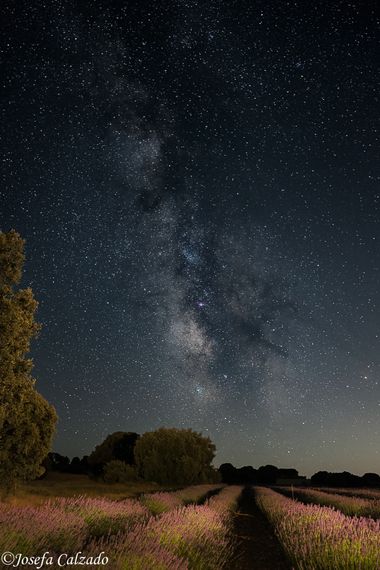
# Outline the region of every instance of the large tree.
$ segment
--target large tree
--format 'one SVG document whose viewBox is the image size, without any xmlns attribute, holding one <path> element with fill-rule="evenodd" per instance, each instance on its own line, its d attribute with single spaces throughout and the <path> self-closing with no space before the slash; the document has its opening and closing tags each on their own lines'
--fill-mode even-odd
<svg viewBox="0 0 380 570">
<path fill-rule="evenodd" d="M 34 478 L 42 473 L 41 463 L 49 451 L 57 417 L 54 408 L 35 390 L 35 382 L 31 375 L 33 363 L 27 356 L 30 350 L 30 343 L 40 330 L 40 326 L 35 320 L 37 303 L 30 288 L 22 289 L 17 288 L 21 278 L 24 261 L 24 242 L 18 233 L 13 230 L 6 233 L 0 232 L 0 484 L 7 493 L 13 489 L 18 481 Z"/>
<path fill-rule="evenodd" d="M 140 436 L 136 433 L 132 432 L 114 432 L 106 437 L 106 438 L 102 443 L 95 447 L 95 449 L 88 458 L 88 463 L 95 475 L 101 474 L 105 465 L 110 462 L 115 460 L 124 462 L 130 465 L 134 465 L 134 450 L 136 442 Z"/>
<path fill-rule="evenodd" d="M 195 432 L 190 429 L 161 428 L 155 431 L 146 433 L 137 441 L 135 449 L 135 456 L 138 472 L 145 480 L 150 480 L 162 484 L 191 484 L 217 480 L 217 475 L 211 463 L 215 455 L 216 448 L 209 438 L 204 437 L 199 433 Z"/>
</svg>

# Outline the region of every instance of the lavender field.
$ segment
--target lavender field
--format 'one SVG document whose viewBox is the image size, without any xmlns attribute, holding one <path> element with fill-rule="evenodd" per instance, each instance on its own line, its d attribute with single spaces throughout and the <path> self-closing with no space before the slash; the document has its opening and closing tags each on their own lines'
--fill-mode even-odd
<svg viewBox="0 0 380 570">
<path fill-rule="evenodd" d="M 279 566 L 271 560 L 271 552 L 277 545 L 283 554 L 282 568 L 301 570 L 378 570 L 380 566 L 380 521 L 362 513 L 377 512 L 378 500 L 347 496 L 338 490 L 328 493 L 315 489 L 297 489 L 281 488 L 279 493 L 267 487 L 255 487 L 249 496 L 253 509 L 249 514 L 242 515 L 242 486 L 195 485 L 171 492 L 163 491 L 142 494 L 138 499 L 113 500 L 102 497 L 57 497 L 37 506 L 23 506 L 7 503 L 0 503 L 0 552 L 20 553 L 20 565 L 27 568 L 36 567 L 26 562 L 33 557 L 49 554 L 55 562 L 62 556 L 80 552 L 86 559 L 86 567 L 95 569 L 107 567 L 113 570 L 229 570 L 251 568 L 278 570 Z M 260 517 L 269 527 L 269 538 L 256 526 L 256 531 L 248 525 L 243 538 L 236 530 L 236 515 L 245 517 L 248 522 Z M 244 538 L 251 542 L 250 552 L 243 552 L 242 542 Z M 293 498 L 284 495 L 293 492 Z M 2 568 L 11 566 L 7 562 Z"/>
<path fill-rule="evenodd" d="M 372 488 L 373 489 L 363 488 L 334 488 L 325 487 L 321 488 L 315 488 L 315 490 L 319 490 L 328 493 L 337 494 L 350 497 L 359 497 L 369 499 L 376 499 L 380 500 L 380 490 Z"/>
<path fill-rule="evenodd" d="M 380 498 L 365 498 L 366 495 L 364 489 L 362 494 L 357 496 L 344 494 L 338 489 L 327 492 L 317 489 L 293 489 L 286 487 L 282 488 L 277 489 L 288 497 L 293 496 L 303 502 L 332 507 L 340 511 L 347 516 L 354 516 L 369 517 L 375 519 L 380 519 Z M 368 495 L 372 491 L 367 491 Z"/>
<path fill-rule="evenodd" d="M 280 541 L 289 558 L 297 570 L 378 570 L 380 566 L 380 522 L 368 517 L 346 516 L 334 508 L 312 504 L 307 504 L 288 498 L 277 492 L 267 488 L 257 488 L 256 493 L 256 499 L 259 506 L 271 522 Z"/>
<path fill-rule="evenodd" d="M 140 500 L 132 499 L 117 501 L 101 498 L 76 497 L 72 498 L 57 498 L 37 507 L 0 504 L 0 551 L 5 552 L 22 553 L 25 559 L 42 555 L 47 551 L 56 561 L 62 553 L 82 552 L 90 561 L 103 552 L 108 559 L 107 568 L 129 570 L 184 569 L 188 568 L 211 569 L 224 568 L 233 553 L 231 530 L 232 512 L 236 507 L 241 488 L 237 486 L 223 488 L 219 485 L 198 485 L 170 493 L 162 492 L 142 495 Z M 85 567 L 96 568 L 105 566 L 87 563 Z M 196 504 L 206 499 L 203 504 Z"/>
</svg>

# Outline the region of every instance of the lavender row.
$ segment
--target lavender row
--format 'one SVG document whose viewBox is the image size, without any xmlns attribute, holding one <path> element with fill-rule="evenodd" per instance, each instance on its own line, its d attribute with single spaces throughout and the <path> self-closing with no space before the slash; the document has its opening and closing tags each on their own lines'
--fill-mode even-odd
<svg viewBox="0 0 380 570">
<path fill-rule="evenodd" d="M 136 523 L 146 521 L 150 515 L 149 510 L 136 500 L 113 501 L 102 498 L 77 497 L 56 499 L 38 507 L 28 506 L 24 507 L 1 504 L 0 511 L 0 551 L 14 551 L 21 552 L 26 555 L 37 555 L 46 550 L 57 553 L 66 552 L 74 552 L 81 549 L 82 545 L 90 538 L 124 531 L 133 527 Z"/>
<path fill-rule="evenodd" d="M 212 498 L 203 505 L 195 505 L 183 506 L 163 514 L 159 517 L 151 517 L 146 521 L 136 525 L 132 531 L 127 533 L 121 533 L 108 539 L 94 540 L 88 547 L 89 554 L 104 551 L 112 558 L 112 567 L 116 570 L 184 570 L 188 569 L 205 570 L 221 570 L 228 567 L 228 563 L 234 551 L 231 535 L 231 512 L 235 507 L 242 488 L 236 486 L 223 489 L 219 494 Z"/>
<path fill-rule="evenodd" d="M 378 570 L 380 566 L 380 521 L 362 517 L 348 517 L 331 508 L 314 505 L 307 505 L 288 498 L 270 489 L 259 487 L 256 491 L 256 502 L 272 524 L 279 539 L 292 562 L 297 570 L 325 570 L 330 567 L 336 570 Z"/>
<path fill-rule="evenodd" d="M 337 494 L 352 497 L 359 497 L 363 498 L 370 499 L 380 500 L 380 489 L 373 489 L 351 488 L 324 488 L 326 487 L 320 488 L 316 487 L 315 490 L 321 491 L 323 492 Z"/>
<path fill-rule="evenodd" d="M 314 489 L 291 489 L 287 487 L 278 489 L 286 494 L 287 496 L 292 495 L 304 502 L 317 504 L 323 506 L 328 506 L 333 507 L 339 510 L 344 514 L 348 516 L 360 516 L 369 517 L 377 519 L 380 518 L 380 500 L 374 499 L 369 499 L 351 496 L 346 496 L 336 493 L 328 492 L 330 493 Z"/>
<path fill-rule="evenodd" d="M 213 485 L 206 484 L 202 485 L 195 485 L 173 492 L 159 492 L 142 495 L 141 500 L 142 504 L 146 506 L 153 514 L 160 514 L 190 503 L 195 503 L 211 492 L 222 488 L 222 485 Z"/>
</svg>

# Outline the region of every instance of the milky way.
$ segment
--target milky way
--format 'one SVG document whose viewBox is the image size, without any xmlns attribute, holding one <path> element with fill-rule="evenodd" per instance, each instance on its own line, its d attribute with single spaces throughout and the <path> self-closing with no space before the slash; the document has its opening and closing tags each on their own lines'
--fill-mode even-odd
<svg viewBox="0 0 380 570">
<path fill-rule="evenodd" d="M 69 456 L 86 454 L 109 433 L 118 430 L 143 432 L 162 426 L 190 427 L 212 437 L 218 449 L 216 464 L 229 460 L 237 465 L 270 463 L 310 473 L 320 468 L 357 471 L 380 471 L 379 434 L 379 270 L 378 71 L 376 61 L 375 2 L 258 2 L 85 2 L 47 1 L 38 5 L 3 3 L 2 127 L 4 132 L 0 230 L 17 229 L 27 241 L 24 283 L 30 285 L 40 303 L 38 317 L 44 329 L 32 348 L 38 389 L 56 406 L 60 418 L 54 449 Z"/>
</svg>

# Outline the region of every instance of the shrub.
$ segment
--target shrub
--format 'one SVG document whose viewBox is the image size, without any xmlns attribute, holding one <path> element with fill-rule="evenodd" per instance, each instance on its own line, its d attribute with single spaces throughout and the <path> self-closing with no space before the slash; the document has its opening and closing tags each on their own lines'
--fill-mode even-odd
<svg viewBox="0 0 380 570">
<path fill-rule="evenodd" d="M 100 475 L 105 464 L 114 460 L 122 461 L 130 465 L 134 465 L 134 450 L 136 442 L 140 436 L 136 433 L 132 432 L 114 432 L 106 437 L 106 439 L 100 444 L 96 446 L 94 451 L 89 456 L 87 462 L 89 467 L 96 476 Z"/>
<path fill-rule="evenodd" d="M 110 483 L 125 483 L 138 480 L 136 469 L 134 466 L 129 465 L 122 461 L 118 460 L 114 460 L 109 462 L 104 466 L 103 473 L 103 478 L 105 482 Z"/>
<path fill-rule="evenodd" d="M 215 454 L 215 447 L 209 438 L 205 438 L 199 433 L 195 432 L 190 429 L 161 428 L 155 431 L 146 433 L 137 441 L 135 449 L 135 458 L 139 473 L 144 479 L 154 481 L 161 484 L 187 485 L 196 483 L 207 482 L 212 473 L 211 464 Z"/>
</svg>

